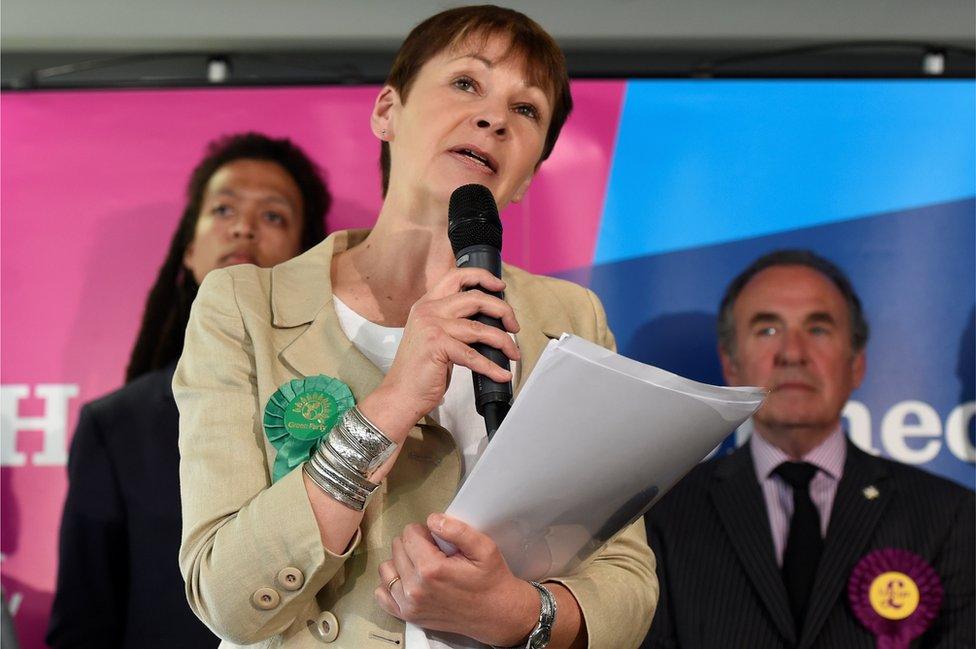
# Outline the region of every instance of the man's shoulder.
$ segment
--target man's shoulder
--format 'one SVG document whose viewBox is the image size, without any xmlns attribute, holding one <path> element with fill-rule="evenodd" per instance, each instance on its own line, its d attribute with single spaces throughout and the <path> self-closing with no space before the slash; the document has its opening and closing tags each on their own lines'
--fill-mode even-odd
<svg viewBox="0 0 976 649">
<path fill-rule="evenodd" d="M 111 437 L 116 430 L 123 435 L 134 435 L 136 429 L 144 427 L 146 421 L 158 421 L 160 416 L 166 411 L 176 412 L 171 387 L 174 366 L 169 366 L 145 373 L 119 389 L 83 405 L 83 416 L 94 420 L 101 435 Z"/>
<path fill-rule="evenodd" d="M 879 456 L 870 455 L 859 449 L 855 449 L 851 452 L 859 454 L 868 462 L 873 462 L 887 473 L 889 480 L 910 497 L 950 501 L 954 502 L 958 499 L 973 499 L 974 495 L 973 491 L 949 479 L 934 474 L 924 469 Z"/>
<path fill-rule="evenodd" d="M 744 447 L 718 457 L 701 462 L 692 469 L 671 488 L 651 510 L 653 516 L 667 516 L 674 510 L 689 512 L 688 507 L 694 507 L 705 502 L 714 483 L 739 470 L 747 470 L 747 467 L 743 465 L 746 459 L 740 455 L 748 450 Z M 693 511 L 702 511 L 695 508 Z"/>
</svg>

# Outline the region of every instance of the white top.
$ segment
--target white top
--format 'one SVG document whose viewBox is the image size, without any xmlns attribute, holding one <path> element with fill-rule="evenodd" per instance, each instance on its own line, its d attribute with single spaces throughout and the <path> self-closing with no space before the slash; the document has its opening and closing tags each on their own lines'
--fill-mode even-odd
<svg viewBox="0 0 976 649">
<path fill-rule="evenodd" d="M 441 404 L 428 415 L 451 434 L 462 453 L 463 479 L 466 479 L 487 445 L 487 437 L 483 418 L 477 414 L 472 383 L 472 371 L 466 367 L 454 365 L 449 386 Z M 333 294 L 333 300 L 341 328 L 347 337 L 365 357 L 386 374 L 390 368 L 403 335 L 404 328 L 388 327 L 373 323 L 354 311 Z M 454 635 L 424 630 L 407 623 L 405 637 L 405 649 L 467 649 L 487 646 L 470 639 Z M 515 362 L 511 366 L 514 373 Z"/>
</svg>

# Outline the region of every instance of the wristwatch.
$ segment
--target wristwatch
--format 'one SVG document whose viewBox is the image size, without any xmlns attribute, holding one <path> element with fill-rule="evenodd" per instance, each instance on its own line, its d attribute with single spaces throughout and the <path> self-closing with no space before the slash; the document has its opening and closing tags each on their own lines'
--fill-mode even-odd
<svg viewBox="0 0 976 649">
<path fill-rule="evenodd" d="M 539 591 L 541 602 L 539 621 L 529 636 L 524 649 L 546 649 L 550 641 L 552 629 L 555 623 L 557 610 L 556 601 L 551 592 L 544 586 L 537 582 L 529 582 Z"/>
</svg>

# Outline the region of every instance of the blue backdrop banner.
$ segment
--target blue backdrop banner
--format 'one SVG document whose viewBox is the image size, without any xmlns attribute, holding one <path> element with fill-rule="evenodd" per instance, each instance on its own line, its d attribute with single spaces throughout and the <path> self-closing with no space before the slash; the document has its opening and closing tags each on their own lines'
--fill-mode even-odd
<svg viewBox="0 0 976 649">
<path fill-rule="evenodd" d="M 759 255 L 778 248 L 811 248 L 846 269 L 862 298 L 872 329 L 866 379 L 844 411 L 851 438 L 864 449 L 927 469 L 972 488 L 976 485 L 974 437 L 974 311 L 976 307 L 976 84 L 970 81 L 919 81 L 631 81 L 627 85 L 593 267 L 563 274 L 588 283 L 603 298 L 622 353 L 698 380 L 722 382 L 716 351 L 715 320 L 718 302 L 728 281 Z"/>
</svg>

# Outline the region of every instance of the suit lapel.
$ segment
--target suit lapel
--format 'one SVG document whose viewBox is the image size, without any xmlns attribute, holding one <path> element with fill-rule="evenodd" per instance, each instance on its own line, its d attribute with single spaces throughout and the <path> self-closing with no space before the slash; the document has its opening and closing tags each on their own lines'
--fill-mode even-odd
<svg viewBox="0 0 976 649">
<path fill-rule="evenodd" d="M 272 307 L 275 327 L 283 332 L 279 358 L 294 371 L 306 377 L 324 373 L 346 383 L 358 400 L 375 390 L 383 378 L 381 371 L 366 358 L 348 339 L 342 330 L 333 305 L 331 283 L 331 263 L 333 255 L 359 243 L 366 236 L 366 231 L 343 231 L 333 235 L 307 253 L 272 269 Z M 285 330 L 292 330 L 297 334 L 290 338 Z"/>
<path fill-rule="evenodd" d="M 818 635 L 828 615 L 845 587 L 854 563 L 862 554 L 894 493 L 894 486 L 886 481 L 887 471 L 882 464 L 847 441 L 847 456 L 842 477 L 835 496 L 823 552 L 816 576 L 799 645 L 801 648 L 810 646 Z M 872 486 L 876 488 L 877 496 L 868 498 L 863 491 Z"/>
<path fill-rule="evenodd" d="M 755 590 L 769 613 L 777 629 L 790 644 L 794 643 L 796 636 L 792 615 L 788 607 L 786 590 L 779 570 L 775 561 L 769 521 L 762 492 L 756 479 L 748 442 L 723 461 L 716 469 L 710 489 L 710 494 L 718 515 L 730 539 L 731 544 Z"/>
</svg>

